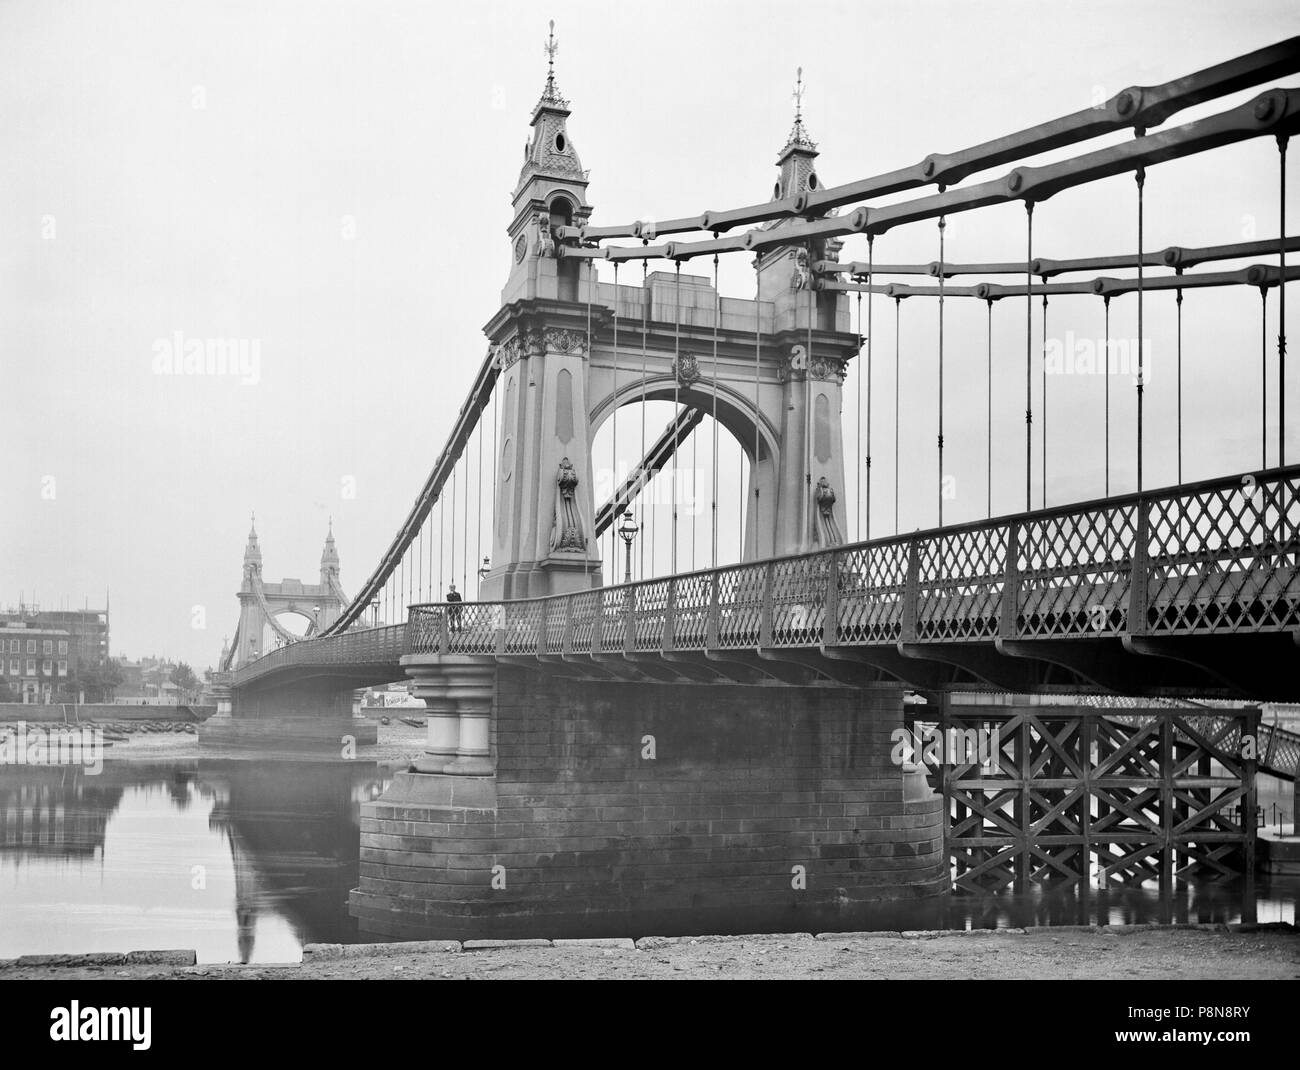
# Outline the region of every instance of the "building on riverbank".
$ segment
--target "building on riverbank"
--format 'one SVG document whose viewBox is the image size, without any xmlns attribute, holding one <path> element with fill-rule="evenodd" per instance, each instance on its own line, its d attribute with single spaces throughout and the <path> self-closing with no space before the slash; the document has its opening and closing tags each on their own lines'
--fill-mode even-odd
<svg viewBox="0 0 1300 1070">
<path fill-rule="evenodd" d="M 102 687 L 102 674 L 109 661 L 110 626 L 108 608 L 75 610 L 44 610 L 35 603 L 21 602 L 0 611 L 0 681 L 8 685 L 14 701 L 37 703 L 57 701 L 60 691 L 96 690 Z"/>
</svg>

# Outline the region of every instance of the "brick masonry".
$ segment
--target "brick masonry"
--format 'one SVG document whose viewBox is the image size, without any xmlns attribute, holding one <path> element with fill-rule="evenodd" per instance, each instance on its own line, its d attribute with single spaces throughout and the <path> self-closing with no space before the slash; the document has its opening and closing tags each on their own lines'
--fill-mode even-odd
<svg viewBox="0 0 1300 1070">
<path fill-rule="evenodd" d="M 901 690 L 559 682 L 527 670 L 504 666 L 498 672 L 493 717 L 494 778 L 401 776 L 382 798 L 361 808 L 360 886 L 351 895 L 351 909 L 364 933 L 385 937 L 455 939 L 666 934 L 862 927 L 865 904 L 946 891 L 940 800 L 913 784 L 890 759 L 891 732 L 902 724 Z M 462 781 L 435 804 L 420 799 L 436 782 Z M 803 867 L 806 888 L 796 889 L 797 865 Z M 652 735 L 655 758 L 643 756 Z"/>
</svg>

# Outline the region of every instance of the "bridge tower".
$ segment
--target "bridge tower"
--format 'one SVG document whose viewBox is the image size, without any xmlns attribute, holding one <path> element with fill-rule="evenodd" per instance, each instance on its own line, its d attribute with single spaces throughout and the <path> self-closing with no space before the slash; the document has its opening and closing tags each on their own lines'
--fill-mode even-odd
<svg viewBox="0 0 1300 1070">
<path fill-rule="evenodd" d="M 515 194 L 510 236 L 514 258 L 498 314 L 484 327 L 498 354 L 502 411 L 492 568 L 481 589 L 484 600 L 525 598 L 582 589 L 600 584 L 600 551 L 594 528 L 596 502 L 592 445 L 597 429 L 618 407 L 640 401 L 670 400 L 685 407 L 714 413 L 750 457 L 750 480 L 745 559 L 816 550 L 841 542 L 847 529 L 841 416 L 842 386 L 849 361 L 859 352 L 859 338 L 851 333 L 848 295 L 815 290 L 810 266 L 819 259 L 837 259 L 842 243 L 835 239 L 766 246 L 755 262 L 757 299 L 720 298 L 705 276 L 656 270 L 642 286 L 599 284 L 591 260 L 580 257 L 571 230 L 591 217 L 587 176 L 566 128 L 571 109 L 556 86 L 552 59 L 544 90 L 532 114 L 532 131 Z M 777 197 L 793 197 L 819 188 L 818 149 L 806 130 L 800 104 L 778 160 Z M 644 378 L 614 343 L 615 312 L 623 318 L 625 348 L 644 331 Z M 776 233 L 791 222 L 781 219 L 767 228 Z M 624 473 L 602 473 L 612 486 Z M 755 383 L 756 332 L 759 356 Z"/>
<path fill-rule="evenodd" d="M 762 556 L 764 541 L 776 555 L 820 550 L 845 541 L 845 472 L 842 427 L 842 387 L 849 360 L 857 351 L 857 338 L 850 345 L 843 335 L 851 329 L 848 294 L 814 290 L 811 265 L 820 260 L 837 261 L 843 243 L 836 239 L 824 240 L 769 247 L 756 258 L 759 303 L 772 303 L 771 340 L 779 389 L 779 413 L 768 413 L 769 420 L 779 421 L 781 450 L 775 469 L 775 499 L 767 510 L 758 509 L 759 522 L 766 530 L 745 545 Z M 796 107 L 792 129 L 777 159 L 779 174 L 773 193 L 775 199 L 794 197 L 820 188 L 815 162 L 820 153 L 806 130 L 802 115 L 802 81 L 800 69 L 795 95 Z M 781 219 L 763 228 L 776 232 L 796 220 Z"/>
<path fill-rule="evenodd" d="M 513 198 L 514 216 L 508 230 L 513 256 L 510 274 L 502 293 L 502 308 L 485 329 L 502 356 L 500 392 L 503 420 L 498 445 L 499 483 L 492 557 L 494 566 L 482 585 L 482 598 L 525 598 L 592 587 L 601 583 L 599 546 L 595 536 L 591 436 L 587 413 L 587 334 L 590 269 L 576 260 L 560 261 L 554 257 L 553 227 L 582 225 L 592 213 L 586 195 L 588 180 L 566 126 L 570 111 L 555 82 L 553 35 L 548 44 L 550 62 L 545 86 L 531 118 L 532 131 Z"/>
<path fill-rule="evenodd" d="M 319 584 L 306 584 L 292 577 L 270 585 L 264 582 L 262 574 L 263 558 L 253 519 L 243 557 L 243 574 L 239 592 L 240 614 L 234 648 L 229 651 L 228 663 L 235 669 L 262 656 L 265 631 L 268 626 L 284 642 L 292 642 L 299 638 L 282 626 L 276 618 L 283 613 L 294 613 L 309 619 L 307 635 L 315 634 L 336 620 L 347 602 L 339 583 L 339 556 L 330 525 L 321 557 Z M 228 659 L 223 655 L 223 667 Z"/>
</svg>

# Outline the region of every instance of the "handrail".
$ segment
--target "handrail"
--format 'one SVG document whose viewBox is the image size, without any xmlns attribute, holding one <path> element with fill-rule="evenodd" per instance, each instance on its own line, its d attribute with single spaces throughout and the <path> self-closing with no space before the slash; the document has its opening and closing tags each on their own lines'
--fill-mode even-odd
<svg viewBox="0 0 1300 1070">
<path fill-rule="evenodd" d="M 679 607 L 681 591 L 709 591 L 709 631 L 721 647 L 808 646 L 1032 638 L 1087 638 L 1131 634 L 1201 634 L 1252 629 L 1286 631 L 1300 627 L 1300 469 L 1298 465 L 860 542 L 810 554 L 773 558 L 567 594 L 501 602 L 425 603 L 410 606 L 409 652 L 494 654 L 506 644 L 543 653 L 600 653 L 602 639 L 586 637 L 592 601 L 602 617 L 607 606 L 624 615 L 625 642 L 635 642 L 643 622 L 661 630 L 656 648 L 671 649 L 701 607 Z M 563 640 L 557 644 L 543 628 L 555 606 L 567 620 Z M 1232 615 L 1245 598 L 1263 606 L 1256 620 Z M 1256 575 L 1255 588 L 1243 583 L 1242 572 Z M 762 610 L 753 613 L 755 580 Z M 1221 535 L 1224 520 L 1235 537 Z"/>
<path fill-rule="evenodd" d="M 837 546 L 833 548 L 564 594 L 499 602 L 423 603 L 411 606 L 407 623 L 298 642 L 231 673 L 231 683 L 238 687 L 281 667 L 335 663 L 396 665 L 404 654 L 433 654 L 486 657 L 603 657 L 642 652 L 836 648 L 1048 640 L 1300 632 L 1300 464 Z"/>
</svg>

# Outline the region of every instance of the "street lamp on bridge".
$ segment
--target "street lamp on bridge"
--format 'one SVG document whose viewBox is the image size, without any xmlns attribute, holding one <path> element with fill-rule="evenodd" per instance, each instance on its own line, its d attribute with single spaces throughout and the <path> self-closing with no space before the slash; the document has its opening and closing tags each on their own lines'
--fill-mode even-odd
<svg viewBox="0 0 1300 1070">
<path fill-rule="evenodd" d="M 630 510 L 625 509 L 618 530 L 625 543 L 625 572 L 624 583 L 632 583 L 632 560 L 631 551 L 633 541 L 639 531 L 639 527 Z"/>
</svg>

